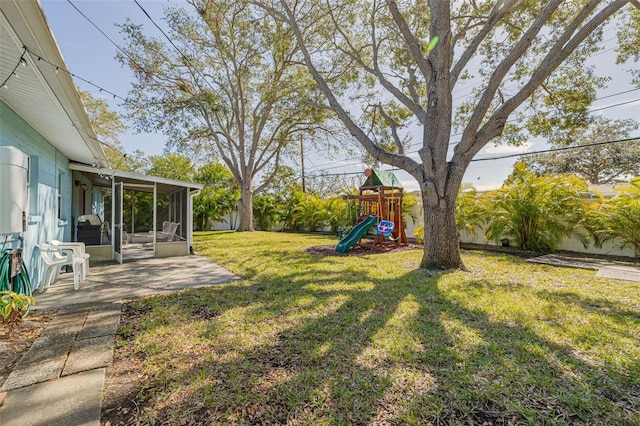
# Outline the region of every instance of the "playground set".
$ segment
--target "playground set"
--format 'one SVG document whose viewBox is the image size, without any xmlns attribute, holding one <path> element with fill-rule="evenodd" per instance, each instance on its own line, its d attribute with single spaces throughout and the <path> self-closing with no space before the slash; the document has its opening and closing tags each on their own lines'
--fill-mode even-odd
<svg viewBox="0 0 640 426">
<path fill-rule="evenodd" d="M 393 173 L 387 171 L 367 169 L 364 174 L 366 179 L 359 191 L 359 195 L 348 196 L 344 197 L 349 200 L 358 200 L 358 219 L 352 230 L 336 245 L 336 251 L 342 253 L 348 252 L 350 248 L 357 245 L 375 250 L 386 248 L 394 248 L 407 245 L 408 243 L 402 219 L 403 188 Z M 375 227 L 375 237 L 372 243 L 363 243 L 362 239 L 368 230 Z"/>
</svg>

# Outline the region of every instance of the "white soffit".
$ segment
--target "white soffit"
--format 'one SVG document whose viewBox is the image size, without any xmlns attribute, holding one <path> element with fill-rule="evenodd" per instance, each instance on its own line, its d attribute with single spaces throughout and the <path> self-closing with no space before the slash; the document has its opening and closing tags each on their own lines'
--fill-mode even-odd
<svg viewBox="0 0 640 426">
<path fill-rule="evenodd" d="M 56 73 L 53 67 L 26 51 L 23 56 L 27 63 L 26 67 L 19 65 L 12 77 L 7 81 L 7 87 L 0 88 L 0 99 L 28 123 L 63 154 L 71 160 L 88 164 L 106 165 L 106 159 L 92 129 L 74 86 L 70 76 L 62 71 Z M 0 8 L 0 83 L 10 75 L 25 50 L 23 46 L 54 63 L 64 66 L 59 51 L 37 2 L 16 2 L 1 0 Z M 27 12 L 33 16 L 25 17 L 21 8 L 30 5 Z M 44 40 L 49 46 L 41 46 L 39 40 Z"/>
</svg>

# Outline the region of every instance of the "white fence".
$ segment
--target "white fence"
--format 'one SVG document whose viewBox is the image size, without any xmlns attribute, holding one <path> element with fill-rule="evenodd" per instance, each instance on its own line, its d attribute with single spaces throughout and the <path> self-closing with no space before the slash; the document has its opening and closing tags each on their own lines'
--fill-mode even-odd
<svg viewBox="0 0 640 426">
<path fill-rule="evenodd" d="M 620 248 L 620 241 L 615 241 L 609 242 L 598 248 L 591 242 L 586 249 L 581 242 L 575 238 L 565 238 L 558 250 L 589 254 L 619 256 L 635 258 L 634 248 L 630 247 Z M 465 243 L 497 245 L 501 244 L 485 240 L 484 230 L 478 229 L 475 236 L 464 232 L 460 233 L 460 242 Z M 412 240 L 414 231 L 422 222 L 422 207 L 419 202 L 413 209 L 417 218 L 415 222 L 409 217 L 405 218 L 407 223 L 406 230 L 406 235 Z M 238 220 L 236 217 L 225 217 L 226 223 L 217 222 L 209 229 L 214 230 L 230 230 L 230 224 L 235 223 L 237 226 Z M 281 230 L 282 226 L 278 225 L 274 230 Z M 321 231 L 329 232 L 331 228 L 326 228 Z"/>
</svg>

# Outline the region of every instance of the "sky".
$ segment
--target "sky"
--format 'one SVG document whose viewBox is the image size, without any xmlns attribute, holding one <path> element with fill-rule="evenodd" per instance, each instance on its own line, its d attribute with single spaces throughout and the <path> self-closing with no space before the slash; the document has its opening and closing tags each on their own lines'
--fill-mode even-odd
<svg viewBox="0 0 640 426">
<path fill-rule="evenodd" d="M 137 24 L 143 24 L 147 34 L 162 38 L 160 33 L 133 0 L 102 0 L 98 1 L 76 0 L 40 0 L 47 19 L 70 72 L 94 83 L 97 87 L 75 79 L 80 88 L 108 101 L 112 109 L 124 112 L 121 102 L 98 88 L 104 89 L 125 99 L 134 77 L 128 66 L 123 68 L 115 58 L 117 49 L 107 36 L 120 47 L 125 46 L 116 24 L 123 24 L 127 18 Z M 605 30 L 605 52 L 596 55 L 591 60 L 599 75 L 612 77 L 609 87 L 597 94 L 604 99 L 594 102 L 593 109 L 605 108 L 596 112 L 610 118 L 632 118 L 640 121 L 640 91 L 632 85 L 630 75 L 620 67 L 615 65 L 615 30 L 612 26 Z M 472 162 L 468 169 L 464 181 L 471 183 L 481 191 L 496 188 L 505 180 L 512 168 L 515 158 L 498 160 Z M 321 152 L 305 152 L 305 166 L 307 174 L 336 173 L 355 173 L 363 171 L 365 167 L 353 159 L 353 155 L 345 154 L 334 159 L 327 159 Z M 137 134 L 130 130 L 119 138 L 126 152 L 140 149 L 147 155 L 160 155 L 165 148 L 166 138 L 161 134 Z M 549 147 L 543 140 L 534 140 L 521 147 L 487 145 L 476 158 L 490 157 L 535 151 Z M 157 0 L 152 1 L 138 0 L 155 21 L 162 26 L 163 7 L 169 2 Z M 404 171 L 395 171 L 396 175 L 407 190 L 418 189 L 418 183 Z M 468 94 L 469 89 L 462 88 L 454 91 L 454 98 Z M 617 96 L 605 97 L 625 91 L 631 91 Z M 613 106 L 629 101 L 634 101 L 625 105 Z M 80 14 L 73 5 L 77 7 L 87 18 Z M 86 19 L 93 21 L 99 30 Z M 171 3 L 185 3 L 175 0 Z"/>
</svg>

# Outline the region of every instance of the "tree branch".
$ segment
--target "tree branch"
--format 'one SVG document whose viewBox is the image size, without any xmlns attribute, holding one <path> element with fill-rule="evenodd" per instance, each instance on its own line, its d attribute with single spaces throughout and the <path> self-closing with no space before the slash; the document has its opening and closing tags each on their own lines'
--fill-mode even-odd
<svg viewBox="0 0 640 426">
<path fill-rule="evenodd" d="M 376 146 L 374 142 L 355 124 L 347 112 L 338 101 L 325 79 L 321 75 L 314 65 L 299 27 L 291 10 L 287 5 L 285 0 L 279 0 L 287 16 L 287 21 L 293 31 L 295 37 L 305 60 L 306 65 L 314 80 L 327 99 L 329 103 L 352 136 L 358 140 L 371 156 L 379 160 L 391 165 L 402 168 L 412 174 L 417 180 L 421 176 L 419 164 L 408 157 L 390 153 Z"/>
<path fill-rule="evenodd" d="M 453 87 L 457 81 L 461 73 L 476 52 L 480 44 L 495 27 L 495 26 L 511 9 L 518 0 L 507 0 L 500 8 L 500 1 L 495 5 L 482 28 L 467 47 L 451 71 L 451 86 Z"/>
</svg>

